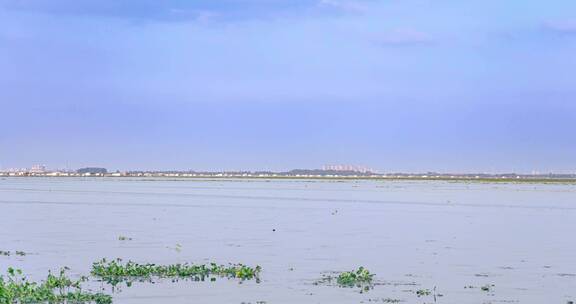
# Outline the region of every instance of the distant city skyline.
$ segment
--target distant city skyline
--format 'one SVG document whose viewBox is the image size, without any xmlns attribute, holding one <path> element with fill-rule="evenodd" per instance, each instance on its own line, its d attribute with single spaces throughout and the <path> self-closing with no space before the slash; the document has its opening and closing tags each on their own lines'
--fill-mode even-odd
<svg viewBox="0 0 576 304">
<path fill-rule="evenodd" d="M 215 173 L 220 172 L 265 172 L 282 173 L 301 170 L 321 171 L 344 172 L 356 172 L 364 174 L 392 174 L 396 173 L 401 174 L 489 174 L 493 175 L 504 174 L 538 175 L 557 174 L 568 174 L 572 175 L 576 174 L 576 170 L 572 171 L 568 170 L 562 171 L 545 171 L 533 170 L 529 172 L 517 171 L 442 171 L 427 170 L 411 171 L 392 170 L 384 171 L 378 170 L 361 165 L 345 164 L 326 164 L 320 167 L 299 167 L 276 170 L 266 169 L 218 169 L 198 170 L 191 168 L 152 169 L 137 168 L 125 169 L 111 168 L 99 166 L 82 166 L 74 168 L 66 167 L 51 167 L 41 164 L 35 164 L 28 167 L 12 167 L 6 168 L 0 166 L 0 172 L 18 172 L 37 173 L 60 172 L 76 172 L 80 170 L 94 169 L 99 170 L 106 170 L 109 172 L 211 172 Z"/>
<path fill-rule="evenodd" d="M 280 171 L 298 168 L 320 168 L 326 164 L 364 164 L 381 172 L 553 172 L 568 173 L 576 171 L 576 55 L 576 1 L 479 1 L 386 0 L 168 1 L 24 1 L 0 0 L 0 168 L 9 168 L 43 164 L 51 168 L 105 167 L 114 170 L 261 170 Z"/>
</svg>

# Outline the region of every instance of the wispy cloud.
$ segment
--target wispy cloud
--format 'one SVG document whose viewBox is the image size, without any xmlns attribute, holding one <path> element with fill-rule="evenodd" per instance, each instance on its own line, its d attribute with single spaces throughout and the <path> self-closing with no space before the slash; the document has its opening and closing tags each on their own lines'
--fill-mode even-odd
<svg viewBox="0 0 576 304">
<path fill-rule="evenodd" d="M 320 0 L 318 3 L 318 7 L 322 9 L 335 10 L 342 12 L 349 13 L 363 13 L 368 11 L 368 7 L 366 1 L 348 0 Z"/>
<path fill-rule="evenodd" d="M 576 35 L 576 19 L 572 20 L 569 20 L 551 21 L 544 23 L 544 27 L 546 30 L 561 34 L 567 34 Z"/>
<path fill-rule="evenodd" d="M 409 28 L 398 28 L 382 33 L 376 38 L 375 43 L 380 46 L 410 46 L 429 45 L 434 43 L 434 39 L 428 34 L 424 32 L 417 30 Z"/>
<path fill-rule="evenodd" d="M 265 18 L 273 16 L 288 14 L 301 11 L 336 9 L 342 11 L 357 11 L 365 9 L 361 2 L 370 0 L 241 0 L 167 0 L 163 1 L 153 0 L 53 0 L 0 0 L 0 7 L 12 10 L 29 11 L 51 14 L 108 17 L 142 20 L 169 21 L 189 20 L 210 18 L 233 19 Z"/>
</svg>

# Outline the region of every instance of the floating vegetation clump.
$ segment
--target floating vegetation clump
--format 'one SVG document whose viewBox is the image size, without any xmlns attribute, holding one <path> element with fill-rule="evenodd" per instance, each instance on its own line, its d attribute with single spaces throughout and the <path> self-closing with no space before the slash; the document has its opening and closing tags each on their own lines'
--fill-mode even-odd
<svg viewBox="0 0 576 304">
<path fill-rule="evenodd" d="M 434 298 L 434 302 L 438 301 L 437 300 L 437 298 L 445 296 L 443 294 L 437 293 L 437 289 L 435 285 L 434 288 L 432 290 L 428 289 L 420 289 L 415 291 L 415 293 L 419 299 L 421 297 L 431 296 Z"/>
<path fill-rule="evenodd" d="M 359 285 L 364 285 L 371 284 L 373 279 L 374 274 L 371 274 L 368 270 L 361 266 L 358 270 L 340 273 L 337 279 L 337 283 L 342 286 L 347 287 L 351 287 Z"/>
<path fill-rule="evenodd" d="M 121 259 L 112 260 L 110 261 L 104 259 L 93 264 L 91 274 L 110 284 L 115 285 L 121 282 L 146 281 L 150 281 L 156 278 L 187 279 L 198 281 L 203 281 L 208 278 L 212 281 L 216 281 L 216 276 L 230 278 L 237 278 L 243 280 L 248 280 L 255 279 L 259 283 L 259 274 L 261 271 L 261 266 L 251 267 L 241 264 L 220 265 L 213 263 L 206 265 L 182 264 L 165 265 L 147 264 L 140 264 L 130 261 L 123 263 Z"/>
<path fill-rule="evenodd" d="M 416 295 L 419 297 L 426 296 L 428 296 L 432 294 L 432 291 L 428 289 L 420 289 L 416 291 Z"/>
<path fill-rule="evenodd" d="M 63 268 L 58 275 L 49 273 L 45 281 L 39 283 L 29 281 L 19 269 L 9 268 L 6 277 L 0 275 L 0 304 L 9 304 L 16 303 L 20 304 L 29 303 L 85 303 L 108 304 L 112 303 L 112 298 L 108 295 L 100 293 L 92 293 L 82 290 L 81 282 L 88 280 L 84 277 L 79 280 L 72 280 L 66 274 L 67 268 Z"/>
<path fill-rule="evenodd" d="M 11 256 L 13 254 L 17 256 L 25 256 L 26 254 L 25 252 L 21 251 L 17 251 L 13 252 L 0 250 L 0 256 Z"/>
<path fill-rule="evenodd" d="M 486 284 L 488 285 L 485 285 L 479 288 L 481 289 L 481 290 L 486 292 L 490 292 L 495 285 L 491 284 Z"/>
<path fill-rule="evenodd" d="M 365 267 L 361 267 L 356 270 L 343 272 L 340 273 L 336 276 L 329 275 L 325 275 L 322 279 L 314 283 L 315 285 L 324 284 L 333 284 L 334 281 L 338 287 L 357 287 L 361 288 L 361 291 L 367 291 L 373 287 L 373 280 L 374 274 L 371 274 Z"/>
</svg>

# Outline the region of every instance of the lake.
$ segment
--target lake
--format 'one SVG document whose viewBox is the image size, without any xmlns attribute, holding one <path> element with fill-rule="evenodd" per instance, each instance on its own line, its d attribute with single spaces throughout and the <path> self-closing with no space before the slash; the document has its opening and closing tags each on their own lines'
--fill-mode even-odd
<svg viewBox="0 0 576 304">
<path fill-rule="evenodd" d="M 161 280 L 154 283 L 138 283 L 114 291 L 114 303 L 375 303 L 398 300 L 408 303 L 567 303 L 576 299 L 576 185 L 565 184 L 495 183 L 430 181 L 401 181 L 242 179 L 44 178 L 26 178 L 0 179 L 0 250 L 27 252 L 25 256 L 0 256 L 0 272 L 4 274 L 8 267 L 20 268 L 34 279 L 44 279 L 48 271 L 68 266 L 74 276 L 90 273 L 92 263 L 103 258 L 120 258 L 142 263 L 241 263 L 262 266 L 261 282 L 219 279 L 215 282 L 202 282 Z M 376 275 L 374 288 L 368 291 L 315 283 L 326 274 L 354 269 L 362 265 Z M 416 290 L 435 290 L 436 296 L 416 296 Z M 92 282 L 93 288 L 111 289 L 102 283 Z M 480 286 L 491 286 L 489 291 L 481 290 Z M 120 241 L 121 235 L 132 239 Z"/>
</svg>

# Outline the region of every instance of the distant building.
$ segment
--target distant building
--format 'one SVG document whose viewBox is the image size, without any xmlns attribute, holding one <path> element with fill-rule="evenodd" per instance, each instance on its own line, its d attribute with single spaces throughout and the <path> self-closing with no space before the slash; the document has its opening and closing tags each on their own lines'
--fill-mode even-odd
<svg viewBox="0 0 576 304">
<path fill-rule="evenodd" d="M 35 174 L 41 173 L 45 173 L 46 171 L 46 166 L 42 165 L 33 165 L 29 171 L 31 173 L 37 173 Z"/>
<path fill-rule="evenodd" d="M 373 170 L 369 168 L 363 166 L 349 165 L 343 165 L 339 164 L 341 165 L 324 165 L 322 169 L 326 171 L 347 172 L 370 173 L 374 171 Z"/>
</svg>

